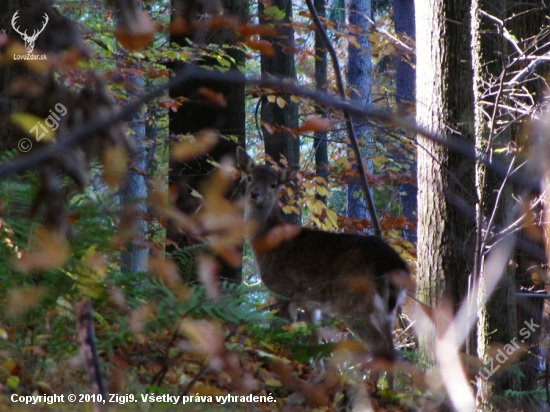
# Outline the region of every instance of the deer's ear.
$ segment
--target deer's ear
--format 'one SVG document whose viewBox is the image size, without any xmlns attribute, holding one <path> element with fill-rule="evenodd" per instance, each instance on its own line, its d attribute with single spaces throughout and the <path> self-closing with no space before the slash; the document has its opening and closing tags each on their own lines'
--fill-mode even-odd
<svg viewBox="0 0 550 412">
<path fill-rule="evenodd" d="M 250 173 L 251 169 L 253 168 L 254 164 L 251 157 L 249 156 L 243 148 L 239 146 L 237 149 L 237 165 L 239 169 L 246 173 Z"/>
<path fill-rule="evenodd" d="M 279 178 L 279 184 L 285 184 L 295 179 L 300 169 L 298 166 L 291 166 L 289 167 L 284 168 L 280 171 Z"/>
</svg>

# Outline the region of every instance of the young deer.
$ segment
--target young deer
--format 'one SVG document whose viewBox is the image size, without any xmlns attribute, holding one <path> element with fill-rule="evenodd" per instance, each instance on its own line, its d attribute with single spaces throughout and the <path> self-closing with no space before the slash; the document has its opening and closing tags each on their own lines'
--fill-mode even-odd
<svg viewBox="0 0 550 412">
<path fill-rule="evenodd" d="M 263 282 L 269 290 L 287 299 L 282 303 L 281 316 L 294 319 L 295 310 L 300 308 L 311 315 L 314 310 L 320 309 L 325 313 L 343 316 L 348 327 L 367 344 L 368 349 L 375 359 L 390 362 L 395 361 L 395 351 L 392 336 L 392 329 L 398 307 L 411 281 L 407 265 L 391 247 L 378 237 L 326 232 L 286 225 L 282 219 L 278 196 L 283 185 L 294 179 L 299 171 L 299 167 L 287 167 L 277 171 L 269 165 L 253 165 L 252 158 L 240 147 L 237 152 L 238 167 L 247 174 L 246 203 L 246 219 L 254 222 L 250 240 L 258 269 Z M 375 372 L 371 375 L 377 380 L 379 373 Z"/>
</svg>

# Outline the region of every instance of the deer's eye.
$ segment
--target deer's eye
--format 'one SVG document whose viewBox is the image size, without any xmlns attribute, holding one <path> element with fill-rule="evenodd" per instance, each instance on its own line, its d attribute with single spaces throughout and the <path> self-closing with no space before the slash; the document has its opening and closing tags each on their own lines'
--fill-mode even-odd
<svg viewBox="0 0 550 412">
<path fill-rule="evenodd" d="M 269 186 L 273 189 L 274 189 L 278 186 L 276 185 L 278 184 L 274 183 Z"/>
</svg>

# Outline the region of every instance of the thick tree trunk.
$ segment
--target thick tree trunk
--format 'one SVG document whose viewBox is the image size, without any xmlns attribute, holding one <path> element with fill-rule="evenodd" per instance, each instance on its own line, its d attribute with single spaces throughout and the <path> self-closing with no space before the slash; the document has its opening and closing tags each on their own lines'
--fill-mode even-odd
<svg viewBox="0 0 550 412">
<path fill-rule="evenodd" d="M 416 139 L 423 149 L 418 151 L 418 246 L 417 293 L 420 300 L 433 307 L 449 303 L 454 311 L 465 296 L 468 276 L 471 266 L 471 256 L 466 243 L 473 229 L 472 216 L 465 217 L 460 205 L 471 202 L 473 190 L 473 164 L 451 152 L 446 148 L 419 135 Z M 470 60 L 470 41 L 469 0 L 417 0 L 415 4 L 417 59 L 416 75 L 417 105 L 417 123 L 433 133 L 444 136 L 453 131 L 466 141 L 471 141 L 472 107 L 472 76 Z M 421 345 L 428 356 L 433 357 L 433 336 L 420 336 Z"/>
<path fill-rule="evenodd" d="M 346 69 L 346 79 L 350 98 L 358 107 L 367 108 L 372 107 L 372 98 L 371 94 L 372 84 L 371 72 L 372 74 L 371 46 L 368 37 L 368 30 L 371 25 L 372 11 L 372 0 L 346 0 L 347 23 L 360 32 L 355 36 L 357 45 L 350 42 L 348 46 L 348 55 Z M 347 217 L 364 218 L 369 218 L 368 210 L 366 205 L 362 187 L 358 180 L 353 180 L 348 184 L 347 201 Z M 356 120 L 352 115 L 352 120 L 358 140 L 362 143 L 362 155 L 364 159 L 369 151 L 369 147 L 373 140 L 370 134 L 370 128 L 366 126 L 362 120 Z M 366 168 L 369 174 L 373 172 L 372 161 L 366 161 Z"/>
<path fill-rule="evenodd" d="M 275 101 L 270 102 L 267 95 L 262 96 L 261 109 L 261 120 L 266 154 L 272 157 L 275 161 L 280 162 L 284 155 L 290 165 L 299 165 L 300 160 L 299 139 L 285 129 L 298 127 L 298 105 L 290 100 L 291 95 L 277 93 Z M 271 4 L 285 13 L 284 17 L 276 26 L 278 33 L 276 37 L 268 39 L 271 43 L 274 52 L 273 56 L 261 55 L 261 68 L 262 78 L 272 76 L 296 81 L 296 72 L 293 45 L 294 41 L 294 30 L 291 22 L 292 18 L 292 0 L 274 0 Z M 262 23 L 273 24 L 264 14 L 265 7 L 263 2 L 259 0 L 258 9 Z M 300 224 L 300 216 L 296 214 L 285 215 L 285 220 L 290 223 Z"/>
<path fill-rule="evenodd" d="M 206 156 L 184 163 L 170 161 L 169 183 L 178 188 L 177 206 L 186 213 L 194 214 L 199 206 L 197 198 L 191 195 L 192 189 L 197 189 L 203 180 L 207 178 L 214 167 L 208 160 L 208 156 L 218 163 L 225 156 L 236 157 L 236 146 L 245 144 L 245 97 L 243 84 L 225 84 L 213 82 L 203 82 L 199 80 L 187 86 L 170 90 L 171 97 L 183 96 L 189 99 L 175 112 L 170 112 L 170 134 L 193 134 L 205 129 L 217 129 L 224 138 L 220 139 L 220 143 Z M 224 15 L 236 16 L 241 22 L 246 22 L 248 11 L 248 2 L 244 0 L 224 0 Z M 211 44 L 230 45 L 239 40 L 233 31 L 222 29 L 205 36 Z M 223 108 L 207 101 L 198 91 L 202 86 L 222 94 L 228 105 Z M 191 244 L 187 236 L 179 232 L 172 222 L 168 222 L 167 237 L 177 243 L 180 248 Z M 230 266 L 220 260 L 221 268 L 220 277 L 240 283 L 241 279 L 241 270 Z M 245 58 L 244 53 L 229 46 L 226 53 L 235 61 L 232 68 L 243 67 Z M 173 1 L 174 13 L 180 13 L 191 25 L 199 17 L 195 11 L 182 9 L 177 7 L 180 2 Z M 186 35 L 171 35 L 171 41 L 187 47 Z M 203 59 L 199 64 L 215 66 L 217 62 L 213 59 Z M 177 64 L 172 68 L 176 71 L 182 68 L 185 64 Z M 238 144 L 228 137 L 236 137 Z M 167 250 L 174 249 L 167 246 Z"/>
<path fill-rule="evenodd" d="M 474 89 L 475 117 L 474 128 L 476 149 L 478 153 L 488 153 L 497 147 L 507 146 L 511 139 L 511 129 L 497 130 L 496 118 L 503 119 L 503 115 L 497 108 L 486 106 L 489 98 L 494 105 L 500 104 L 493 96 L 503 96 L 497 91 L 500 86 L 498 81 L 505 63 L 495 56 L 506 57 L 506 44 L 496 23 L 482 16 L 481 11 L 489 13 L 504 21 L 506 7 L 505 0 L 480 1 L 472 0 L 472 62 L 474 74 Z M 511 221 L 512 199 L 511 184 L 502 185 L 502 181 L 493 175 L 483 163 L 479 162 L 476 166 L 476 189 L 478 200 L 476 209 L 477 217 L 477 235 L 474 268 L 474 274 L 479 280 L 481 301 L 486 298 L 486 274 L 484 270 L 488 233 L 493 232 L 495 227 L 502 227 Z M 517 336 L 516 318 L 514 266 L 510 265 L 493 294 L 486 304 L 482 306 L 478 315 L 477 336 L 477 355 L 485 362 L 490 357 L 489 345 L 497 343 L 506 344 Z M 506 389 L 520 389 L 517 375 L 506 374 L 498 379 L 485 380 L 478 377 L 478 400 L 481 404 L 487 402 L 494 396 L 503 396 Z M 492 84 L 491 93 L 487 93 L 488 84 Z M 501 194 L 494 188 L 501 188 Z M 500 201 L 497 205 L 497 195 Z"/>
</svg>

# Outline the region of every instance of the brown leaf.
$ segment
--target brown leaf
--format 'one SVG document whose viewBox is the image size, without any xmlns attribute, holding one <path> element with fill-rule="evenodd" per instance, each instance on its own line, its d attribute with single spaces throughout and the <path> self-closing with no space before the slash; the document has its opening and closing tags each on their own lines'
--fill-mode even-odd
<svg viewBox="0 0 550 412">
<path fill-rule="evenodd" d="M 31 250 L 22 252 L 20 257 L 13 262 L 16 269 L 26 273 L 35 270 L 46 270 L 60 267 L 65 263 L 69 256 L 69 246 L 64 236 L 59 232 L 47 229 L 43 227 L 39 227 L 34 230 L 30 240 Z"/>
<path fill-rule="evenodd" d="M 35 287 L 37 288 L 21 289 L 11 289 L 8 294 L 6 307 L 8 315 L 13 316 L 18 316 L 40 303 L 41 300 L 45 293 L 45 289 L 42 287 Z"/>
<path fill-rule="evenodd" d="M 218 300 L 221 294 L 220 291 L 218 276 L 219 265 L 213 257 L 205 255 L 201 255 L 198 260 L 198 268 L 197 268 L 199 279 L 205 287 L 207 294 L 211 300 Z"/>
<path fill-rule="evenodd" d="M 199 321 L 184 319 L 180 325 L 180 329 L 187 335 L 194 345 L 197 352 L 206 354 L 211 358 L 218 357 L 225 350 L 224 343 L 224 336 L 219 326 L 211 322 L 200 320 Z"/>
<path fill-rule="evenodd" d="M 157 277 L 170 287 L 174 287 L 178 285 L 181 280 L 176 264 L 172 261 L 168 259 L 159 258 L 154 256 L 150 256 L 148 262 L 148 271 Z"/>
<path fill-rule="evenodd" d="M 204 154 L 211 150 L 215 146 L 219 139 L 218 134 L 211 130 L 204 130 L 194 137 L 193 141 L 186 141 L 178 143 L 171 148 L 170 154 L 173 159 L 180 161 L 185 161 Z"/>
<path fill-rule="evenodd" d="M 272 27 L 268 25 L 238 25 L 236 30 L 241 36 L 246 37 L 255 35 L 264 36 L 273 36 L 277 35 L 277 31 Z"/>
<path fill-rule="evenodd" d="M 122 182 L 126 174 L 127 168 L 127 157 L 126 150 L 122 147 L 111 146 L 102 151 L 101 159 L 103 166 L 103 177 L 105 181 L 110 188 L 114 188 Z"/>
<path fill-rule="evenodd" d="M 256 253 L 264 253 L 269 251 L 279 246 L 280 244 L 293 238 L 299 234 L 302 229 L 298 226 L 287 224 L 282 224 L 277 226 L 272 229 L 264 236 L 253 243 L 253 247 Z"/>
<path fill-rule="evenodd" d="M 294 134 L 299 134 L 307 132 L 321 132 L 329 130 L 332 126 L 331 122 L 326 119 L 319 117 L 313 116 L 315 117 L 311 117 L 294 130 Z"/>
<path fill-rule="evenodd" d="M 139 11 L 136 16 L 136 21 L 132 22 L 131 29 L 124 27 L 117 29 L 114 33 L 117 40 L 122 47 L 130 51 L 134 51 L 144 49 L 152 43 L 155 31 L 155 26 L 151 18 L 148 13 L 144 11 Z"/>
<path fill-rule="evenodd" d="M 260 54 L 264 55 L 268 57 L 272 57 L 275 55 L 275 51 L 274 51 L 270 42 L 265 40 L 260 40 L 250 39 L 246 41 L 246 45 L 251 49 L 260 53 Z"/>
<path fill-rule="evenodd" d="M 216 92 L 210 88 L 202 87 L 198 89 L 198 93 L 203 96 L 206 100 L 215 105 L 219 107 L 223 108 L 227 107 L 227 102 L 223 94 L 221 93 Z"/>
<path fill-rule="evenodd" d="M 154 308 L 152 304 L 147 304 L 139 307 L 134 310 L 130 313 L 129 320 L 129 328 L 133 333 L 137 335 L 141 334 L 146 323 L 153 314 L 154 312 Z"/>
</svg>

